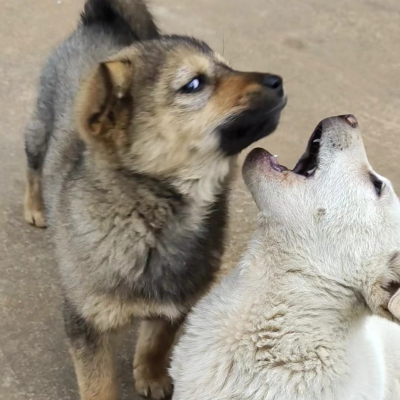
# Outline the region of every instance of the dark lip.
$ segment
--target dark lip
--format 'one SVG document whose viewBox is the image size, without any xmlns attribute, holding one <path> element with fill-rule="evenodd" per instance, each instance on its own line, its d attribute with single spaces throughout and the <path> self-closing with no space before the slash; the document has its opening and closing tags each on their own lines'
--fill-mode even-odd
<svg viewBox="0 0 400 400">
<path fill-rule="evenodd" d="M 244 111 L 231 120 L 225 123 L 218 128 L 221 138 L 221 147 L 225 154 L 229 156 L 237 154 L 253 143 L 269 135 L 275 131 L 279 123 L 281 112 L 287 104 L 286 97 L 273 107 L 261 107 L 253 109 L 248 109 Z"/>
</svg>

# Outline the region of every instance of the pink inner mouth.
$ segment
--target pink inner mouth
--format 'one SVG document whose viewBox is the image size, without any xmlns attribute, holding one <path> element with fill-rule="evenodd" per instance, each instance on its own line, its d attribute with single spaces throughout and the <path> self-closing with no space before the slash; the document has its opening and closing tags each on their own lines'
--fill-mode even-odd
<svg viewBox="0 0 400 400">
<path fill-rule="evenodd" d="M 307 177 L 312 176 L 317 168 L 318 164 L 318 156 L 320 147 L 321 138 L 323 131 L 321 122 L 316 128 L 310 138 L 306 150 L 293 169 L 292 172 Z M 257 161 L 268 162 L 271 168 L 279 172 L 290 171 L 286 166 L 279 164 L 275 156 L 274 156 L 266 150 L 261 148 L 255 148 L 248 156 L 246 160 L 248 162 Z"/>
<path fill-rule="evenodd" d="M 307 178 L 313 176 L 318 168 L 320 152 L 323 134 L 330 126 L 345 123 L 345 128 L 349 129 L 349 127 L 355 129 L 358 127 L 358 121 L 351 113 L 334 117 L 326 118 L 317 125 L 308 142 L 307 147 L 304 153 L 291 171 L 285 165 L 280 165 L 275 157 L 267 151 L 259 148 L 252 151 L 247 157 L 247 161 L 268 160 L 270 167 L 279 172 L 289 171 Z"/>
<path fill-rule="evenodd" d="M 249 154 L 246 159 L 246 163 L 258 162 L 267 163 L 268 163 L 271 168 L 279 172 L 287 171 L 289 169 L 288 168 L 284 166 L 279 164 L 275 156 L 274 156 L 266 150 L 262 148 L 254 148 Z"/>
</svg>

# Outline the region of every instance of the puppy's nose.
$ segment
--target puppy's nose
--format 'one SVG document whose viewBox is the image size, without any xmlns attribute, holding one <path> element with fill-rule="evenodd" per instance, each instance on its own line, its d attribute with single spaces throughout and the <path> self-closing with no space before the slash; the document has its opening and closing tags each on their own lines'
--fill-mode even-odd
<svg viewBox="0 0 400 400">
<path fill-rule="evenodd" d="M 269 74 L 264 74 L 262 82 L 263 86 L 269 89 L 271 89 L 279 93 L 281 91 L 283 95 L 283 82 L 281 77 L 277 75 Z"/>
</svg>

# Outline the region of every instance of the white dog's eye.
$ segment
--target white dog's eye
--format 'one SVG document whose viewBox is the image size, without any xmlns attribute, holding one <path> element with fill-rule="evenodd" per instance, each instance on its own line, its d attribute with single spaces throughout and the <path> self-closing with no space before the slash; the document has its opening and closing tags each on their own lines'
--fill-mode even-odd
<svg viewBox="0 0 400 400">
<path fill-rule="evenodd" d="M 382 191 L 384 187 L 384 183 L 375 176 L 376 175 L 370 174 L 370 178 L 372 183 L 373 183 L 375 190 L 378 196 L 381 196 Z"/>
</svg>

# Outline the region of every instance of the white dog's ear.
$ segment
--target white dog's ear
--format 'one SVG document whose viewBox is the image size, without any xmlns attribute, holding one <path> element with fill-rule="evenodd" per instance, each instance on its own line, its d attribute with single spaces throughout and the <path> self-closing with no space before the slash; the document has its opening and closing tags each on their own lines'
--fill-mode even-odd
<svg viewBox="0 0 400 400">
<path fill-rule="evenodd" d="M 366 301 L 373 314 L 381 316 L 390 320 L 394 320 L 395 319 L 400 320 L 400 290 L 398 290 L 400 285 L 400 253 L 395 253 L 390 258 L 383 274 L 371 285 L 369 287 L 365 296 Z"/>
</svg>

